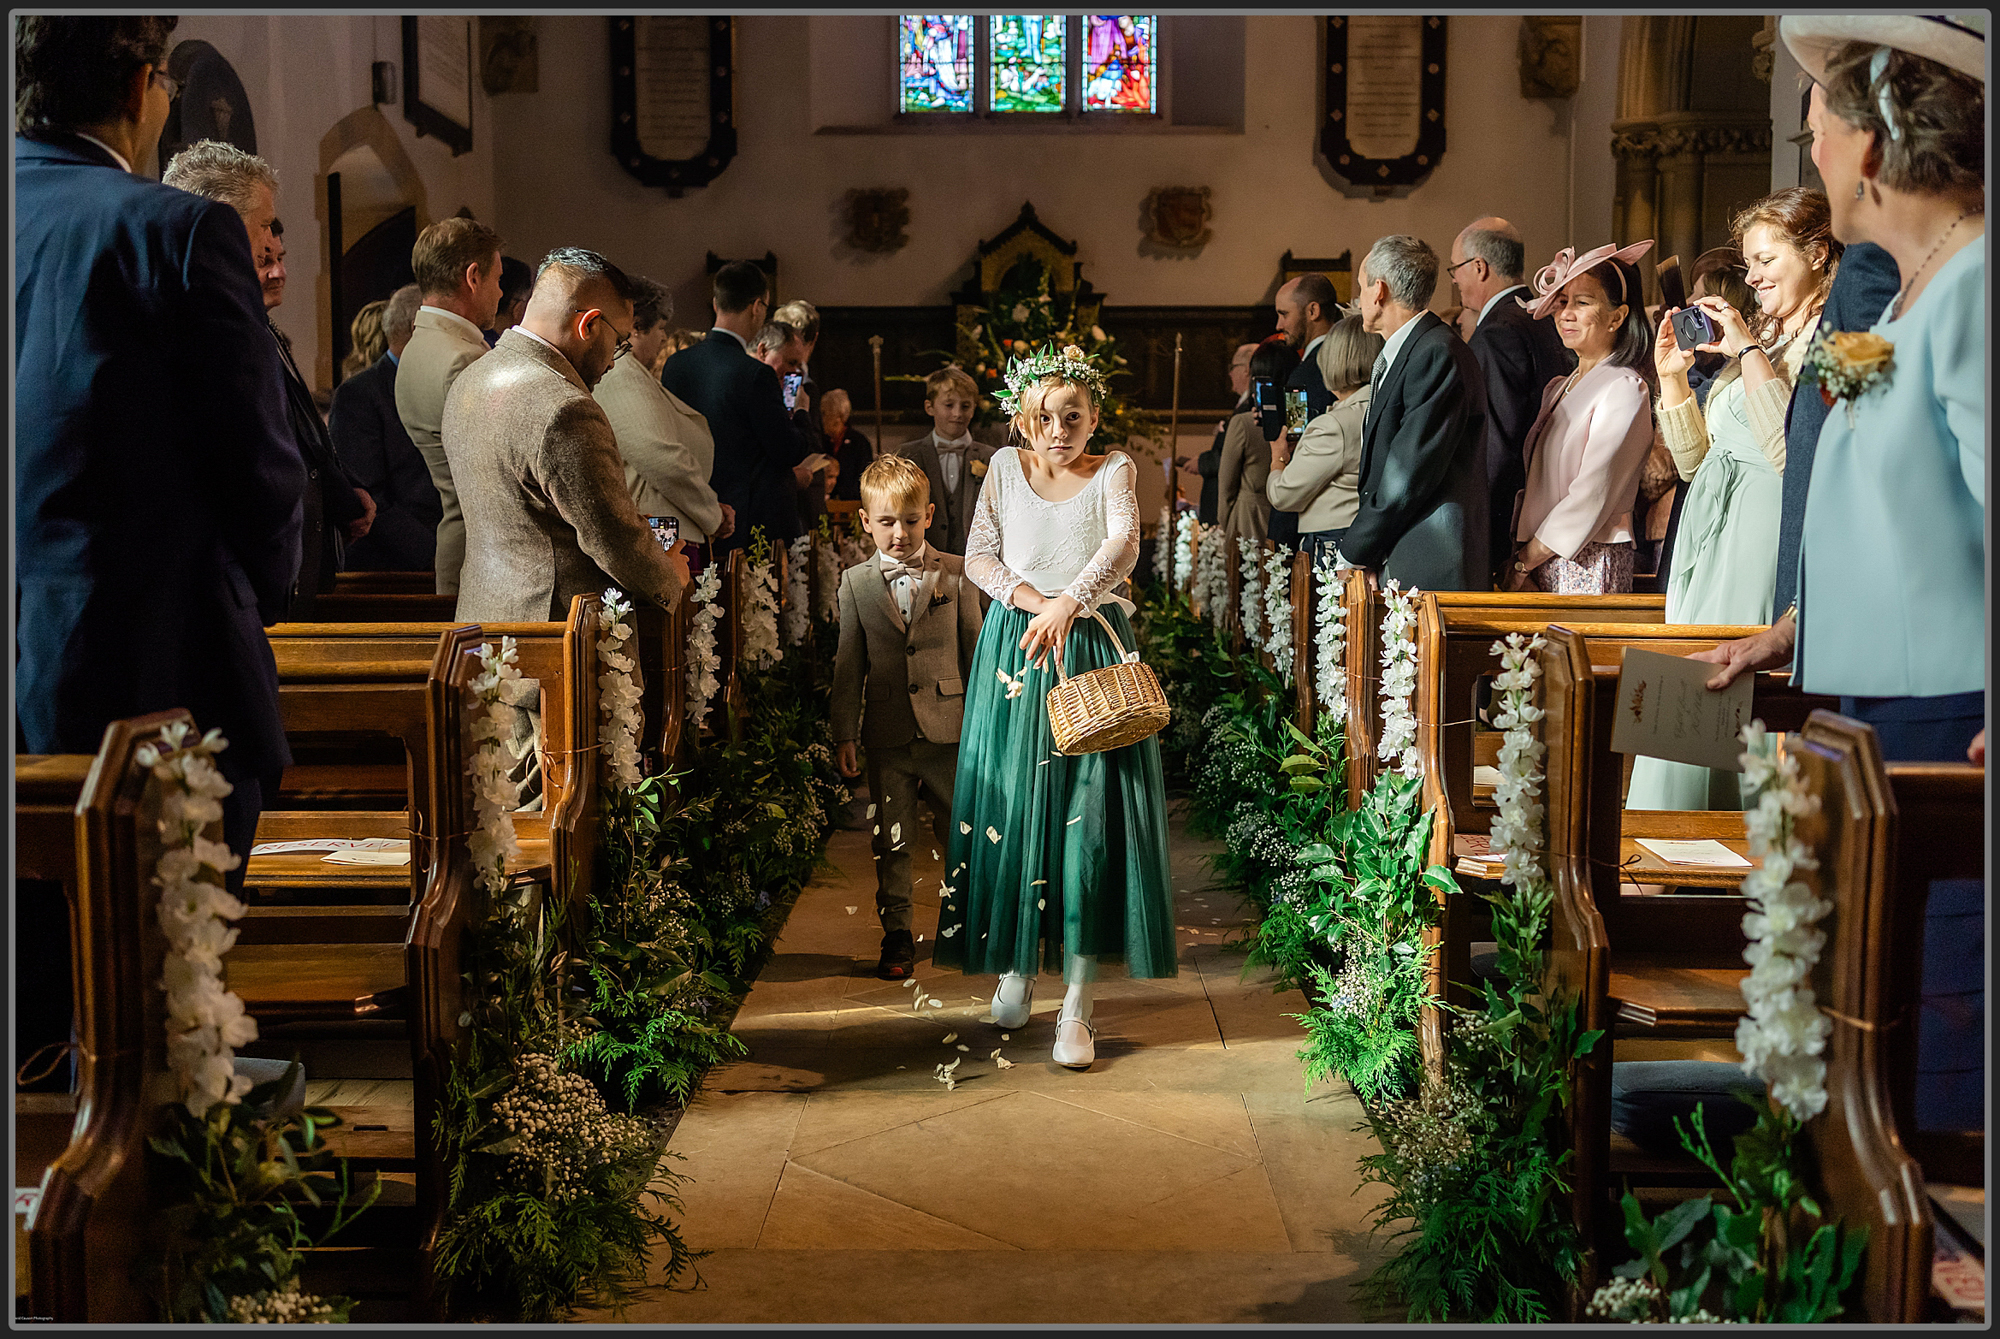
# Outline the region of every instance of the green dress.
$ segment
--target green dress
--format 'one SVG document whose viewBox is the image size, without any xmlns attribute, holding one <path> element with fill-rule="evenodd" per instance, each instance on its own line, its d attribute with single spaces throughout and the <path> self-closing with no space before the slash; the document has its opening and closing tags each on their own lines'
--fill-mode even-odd
<svg viewBox="0 0 2000 1339">
<path fill-rule="evenodd" d="M 1018 582 L 1096 605 L 1128 651 L 1137 645 L 1122 602 L 1109 588 L 1129 574 L 1137 555 L 1138 517 L 1131 458 L 1115 452 L 1079 494 L 1058 504 L 1042 499 L 1028 486 L 1016 448 L 1003 448 L 991 460 L 967 542 L 966 573 L 994 598 L 978 641 L 967 690 L 935 963 L 978 975 L 1063 970 L 1072 956 L 1123 965 L 1132 977 L 1159 978 L 1178 974 L 1164 779 L 1157 736 L 1118 749 L 1072 757 L 1056 752 L 1045 697 L 1058 681 L 1053 662 L 1037 670 L 1018 645 L 1032 618 L 1005 601 Z M 1064 659 L 1071 675 L 1116 663 L 1118 656 L 1103 628 L 1086 614 L 1073 623 Z"/>
</svg>

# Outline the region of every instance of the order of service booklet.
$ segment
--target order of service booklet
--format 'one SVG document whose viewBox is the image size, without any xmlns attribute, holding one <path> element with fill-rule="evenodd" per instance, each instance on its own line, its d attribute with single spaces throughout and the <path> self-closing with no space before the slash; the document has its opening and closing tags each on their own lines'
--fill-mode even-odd
<svg viewBox="0 0 2000 1339">
<path fill-rule="evenodd" d="M 1704 685 L 1719 667 L 1708 663 L 1627 646 L 1622 661 L 1611 745 L 1615 752 L 1643 755 L 1727 771 L 1740 771 L 1741 729 L 1751 721 L 1753 674 L 1740 675 L 1726 690 L 1710 691 Z"/>
</svg>

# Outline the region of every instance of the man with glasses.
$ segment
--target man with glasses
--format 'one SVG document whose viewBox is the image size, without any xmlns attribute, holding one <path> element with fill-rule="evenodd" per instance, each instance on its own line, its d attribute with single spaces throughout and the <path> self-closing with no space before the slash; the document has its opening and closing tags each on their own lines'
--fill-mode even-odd
<svg viewBox="0 0 2000 1339">
<path fill-rule="evenodd" d="M 1467 225 L 1455 239 L 1447 272 L 1467 313 L 1475 313 L 1473 334 L 1466 342 L 1481 370 L 1483 382 L 1491 576 L 1497 586 L 1510 562 L 1515 498 L 1526 485 L 1524 442 L 1539 413 L 1545 387 L 1574 369 L 1575 357 L 1564 348 L 1551 318 L 1530 318 L 1519 300 L 1535 296 L 1524 283 L 1525 249 L 1519 230 L 1502 218 L 1485 216 Z"/>
<path fill-rule="evenodd" d="M 142 16 L 29 16 L 17 19 L 16 298 L 17 752 L 94 753 L 110 720 L 186 707 L 200 729 L 220 728 L 229 743 L 218 764 L 235 789 L 223 802 L 225 840 L 246 857 L 262 805 L 290 760 L 279 711 L 275 662 L 262 628 L 280 618 L 298 571 L 306 471 L 289 423 L 280 353 L 269 332 L 246 227 L 232 207 L 133 174 L 156 148 L 177 86 L 163 71 L 174 19 Z M 17 960 L 39 964 L 46 955 L 24 948 Z M 66 950 L 53 956 L 66 991 Z"/>
<path fill-rule="evenodd" d="M 543 258 L 525 314 L 490 350 L 458 375 L 444 403 L 441 434 L 464 520 L 465 548 L 455 616 L 461 622 L 561 621 L 574 596 L 618 585 L 630 598 L 672 608 L 690 578 L 684 554 L 664 550 L 634 506 L 612 424 L 590 392 L 632 342 L 634 286 L 625 274 L 600 255 L 580 248 L 559 248 Z"/>
</svg>

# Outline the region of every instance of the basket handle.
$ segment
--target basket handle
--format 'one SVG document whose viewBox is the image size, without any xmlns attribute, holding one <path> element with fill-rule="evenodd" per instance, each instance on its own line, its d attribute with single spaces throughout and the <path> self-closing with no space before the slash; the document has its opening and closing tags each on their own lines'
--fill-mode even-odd
<svg viewBox="0 0 2000 1339">
<path fill-rule="evenodd" d="M 1112 626 L 1097 608 L 1093 607 L 1086 611 L 1104 628 L 1118 654 L 1119 661 L 1123 662 L 1128 654 Z M 1065 684 L 1071 680 L 1064 668 L 1060 657 L 1052 657 L 1055 661 L 1059 682 Z"/>
</svg>

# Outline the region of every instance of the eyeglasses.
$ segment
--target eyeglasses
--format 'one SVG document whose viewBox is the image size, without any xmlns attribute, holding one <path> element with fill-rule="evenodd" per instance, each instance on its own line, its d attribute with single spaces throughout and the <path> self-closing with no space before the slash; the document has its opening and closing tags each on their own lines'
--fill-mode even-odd
<svg viewBox="0 0 2000 1339">
<path fill-rule="evenodd" d="M 622 336 L 613 351 L 613 361 L 632 349 L 633 335 Z M 598 319 L 603 321 L 606 325 L 611 327 L 614 335 L 619 334 L 616 328 L 602 313 L 598 312 Z M 571 308 L 572 313 L 579 314 L 596 310 L 591 309 Z"/>
<path fill-rule="evenodd" d="M 1468 257 L 1467 259 L 1456 264 L 1446 267 L 1444 272 L 1448 277 L 1457 269 L 1472 263 L 1481 257 Z"/>
<path fill-rule="evenodd" d="M 168 92 L 170 103 L 178 100 L 183 90 L 184 86 L 182 82 L 167 74 L 163 69 L 156 67 L 151 72 L 152 78 L 162 84 Z"/>
</svg>

